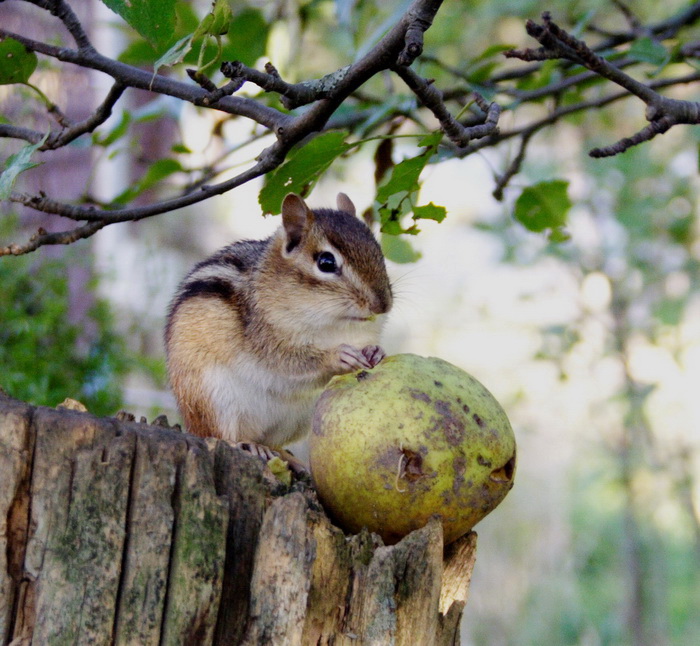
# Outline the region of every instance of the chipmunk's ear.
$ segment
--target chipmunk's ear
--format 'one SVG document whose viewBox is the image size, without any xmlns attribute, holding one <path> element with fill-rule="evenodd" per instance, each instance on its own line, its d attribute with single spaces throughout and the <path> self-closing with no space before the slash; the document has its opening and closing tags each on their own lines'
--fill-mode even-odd
<svg viewBox="0 0 700 646">
<path fill-rule="evenodd" d="M 356 215 L 356 210 L 355 206 L 348 196 L 342 192 L 337 194 L 337 206 L 339 210 L 347 213 L 354 216 Z"/>
<path fill-rule="evenodd" d="M 288 254 L 300 243 L 305 233 L 312 226 L 314 219 L 313 213 L 309 208 L 301 197 L 291 192 L 284 198 L 282 206 L 282 217 L 286 238 L 285 250 Z"/>
</svg>

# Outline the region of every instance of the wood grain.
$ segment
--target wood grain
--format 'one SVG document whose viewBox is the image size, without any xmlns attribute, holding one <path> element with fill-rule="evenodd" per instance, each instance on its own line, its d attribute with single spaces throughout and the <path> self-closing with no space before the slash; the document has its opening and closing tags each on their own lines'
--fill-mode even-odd
<svg viewBox="0 0 700 646">
<path fill-rule="evenodd" d="M 476 536 L 473 532 L 443 551 L 442 527 L 434 521 L 391 547 L 366 531 L 350 536 L 330 523 L 308 481 L 298 479 L 289 488 L 278 481 L 263 462 L 221 441 L 195 437 L 176 430 L 97 417 L 84 412 L 31 406 L 0 395 L 0 644 L 228 645 L 232 644 L 301 646 L 424 645 L 446 646 L 459 643 L 459 626 L 474 560 Z"/>
</svg>

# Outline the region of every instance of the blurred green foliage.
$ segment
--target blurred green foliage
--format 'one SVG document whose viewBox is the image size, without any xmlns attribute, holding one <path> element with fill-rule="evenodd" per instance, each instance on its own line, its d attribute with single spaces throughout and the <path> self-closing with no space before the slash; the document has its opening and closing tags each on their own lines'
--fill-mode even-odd
<svg viewBox="0 0 700 646">
<path fill-rule="evenodd" d="M 594 307 L 583 306 L 573 321 L 541 328 L 538 359 L 556 364 L 562 381 L 570 378 L 571 356 L 589 355 L 592 380 L 596 365 L 605 361 L 617 364 L 618 385 L 602 387 L 592 402 L 584 453 L 576 457 L 576 467 L 565 486 L 570 487 L 566 510 L 569 552 L 566 559 L 526 589 L 504 643 L 494 639 L 494 625 L 471 628 L 473 644 L 572 644 L 628 645 L 673 644 L 679 646 L 700 643 L 700 516 L 693 500 L 698 485 L 697 430 L 691 426 L 669 439 L 667 420 L 651 414 L 657 389 L 669 389 L 662 374 L 641 377 L 631 367 L 635 349 L 642 346 L 664 352 L 682 375 L 684 352 L 698 340 L 686 331 L 700 300 L 698 184 L 688 145 L 695 146 L 694 139 L 639 146 L 603 162 L 585 158 L 582 150 L 600 135 L 601 119 L 591 118 L 580 124 L 576 169 L 564 171 L 581 182 L 569 219 L 572 235 L 564 244 L 550 244 L 513 226 L 508 209 L 478 225 L 501 244 L 503 262 L 526 268 L 555 258 L 557 270 L 569 274 L 580 289 L 591 275 L 610 292 Z M 531 159 L 522 170 L 527 181 L 544 183 L 556 161 Z M 591 325 L 602 326 L 604 336 L 594 351 L 588 344 Z M 554 151 L 556 133 L 544 138 Z"/>
<path fill-rule="evenodd" d="M 628 370 L 631 343 L 662 347 L 678 361 L 685 347 L 680 329 L 700 299 L 700 277 L 697 178 L 697 142 L 690 127 L 664 136 L 607 160 L 589 160 L 586 150 L 627 135 L 645 124 L 641 102 L 630 112 L 622 102 L 612 108 L 573 114 L 551 131 L 539 132 L 517 183 L 511 184 L 501 216 L 474 225 L 501 243 L 502 262 L 527 267 L 556 257 L 558 271 L 568 272 L 580 288 L 592 273 L 609 282 L 610 304 L 598 311 L 581 310 L 579 319 L 541 329 L 537 359 L 557 364 L 562 380 L 568 379 L 569 357 L 588 341 L 590 322 L 601 323 L 606 335 L 594 361 L 616 361 L 623 378 L 618 389 L 589 404 L 610 414 L 584 440 L 588 450 L 569 480 L 546 485 L 570 488 L 565 510 L 568 554 L 563 562 L 552 562 L 542 579 L 528 583 L 507 617 L 483 612 L 477 625 L 465 626 L 473 645 L 687 645 L 700 643 L 700 527 L 691 495 L 699 476 L 683 461 L 691 449 L 668 440 L 647 414 L 657 383 L 640 383 Z M 70 324 L 67 275 L 72 259 L 60 262 L 31 257 L 0 259 L 0 383 L 12 396 L 54 406 L 68 396 L 82 400 L 94 412 L 111 413 L 119 406 L 119 380 L 130 365 L 124 347 L 113 331 L 110 312 L 98 298 L 86 321 Z M 274 63 L 287 81 L 309 79 L 356 60 L 372 47 L 410 3 L 406 0 L 381 3 L 374 0 L 305 0 L 286 3 L 232 2 L 234 27 L 224 36 L 221 57 L 256 65 L 276 46 Z M 474 88 L 490 98 L 489 78 L 514 66 L 501 55 L 504 46 L 534 47 L 523 24 L 548 9 L 559 23 L 577 35 L 588 22 L 613 32 L 629 28 L 616 3 L 605 0 L 479 0 L 444 3 L 426 38 L 426 55 L 413 65 L 418 73 L 435 79 L 436 86 L 459 97 Z M 349 129 L 323 134 L 290 154 L 285 164 L 268 176 L 260 197 L 264 210 L 274 212 L 290 187 L 301 192 L 313 186 L 321 174 L 361 148 L 346 132 L 373 146 L 389 133 L 382 117 L 392 110 L 416 120 L 414 131 L 421 136 L 426 132 L 418 104 L 399 82 L 387 89 L 386 78 L 377 78 L 337 111 L 337 117 L 358 116 L 343 125 Z M 412 262 L 420 256 L 400 232 L 416 233 L 415 201 L 423 168 L 446 159 L 438 154 L 426 156 L 417 137 L 408 152 L 397 144 L 377 186 L 376 212 L 386 230 L 381 242 L 386 253 L 399 262 Z M 183 62 L 191 65 L 214 56 L 214 34 L 194 35 L 211 3 L 177 3 L 175 29 L 167 41 L 133 39 L 120 57 L 126 62 L 151 65 L 180 39 L 193 35 Z M 177 159 L 160 160 L 120 198 L 129 201 L 158 181 L 197 169 L 185 144 L 176 144 Z M 629 56 L 647 63 L 646 74 L 662 74 L 672 48 L 697 38 L 697 25 L 665 47 L 643 35 L 630 46 Z M 494 581 L 491 593 L 527 578 L 529 563 L 550 547 L 510 536 L 520 559 L 509 580 Z M 518 92 L 533 90 L 581 70 L 548 62 L 513 86 Z M 642 0 L 626 4 L 646 24 L 667 18 L 692 3 L 674 0 L 663 3 Z M 610 85 L 596 78 L 537 102 L 542 109 L 577 103 L 589 92 L 609 91 Z M 125 111 L 116 125 L 92 135 L 95 144 L 110 150 L 122 144 L 137 117 Z M 517 152 L 506 144 L 488 157 L 496 177 Z M 655 517 L 660 500 L 674 511 L 676 520 L 671 530 Z M 276 96 L 246 85 L 248 94 L 280 107 Z M 536 231 L 550 230 L 559 244 L 513 224 L 513 216 Z M 422 218 L 442 219 L 435 205 L 425 205 Z M 518 530 L 537 532 L 525 511 Z M 128 154 L 137 156 L 138 142 L 129 142 Z M 161 357 L 151 363 L 162 375 Z M 217 133 L 211 141 L 218 146 L 224 138 Z M 454 76 L 446 66 L 458 68 L 463 74 Z M 129 7 L 129 3 L 116 0 L 107 4 Z M 466 612 L 481 600 L 471 598 Z"/>
<path fill-rule="evenodd" d="M 82 321 L 71 322 L 68 280 L 69 267 L 75 266 L 76 256 L 69 254 L 64 260 L 46 260 L 37 255 L 17 258 L 7 257 L 0 260 L 0 370 L 0 386 L 10 395 L 37 405 L 55 406 L 68 397 L 81 401 L 92 412 L 99 415 L 113 414 L 120 408 L 122 401 L 121 379 L 129 367 L 125 344 L 113 329 L 113 317 L 108 303 L 95 295 L 93 283 L 86 292 L 94 302 Z"/>
</svg>

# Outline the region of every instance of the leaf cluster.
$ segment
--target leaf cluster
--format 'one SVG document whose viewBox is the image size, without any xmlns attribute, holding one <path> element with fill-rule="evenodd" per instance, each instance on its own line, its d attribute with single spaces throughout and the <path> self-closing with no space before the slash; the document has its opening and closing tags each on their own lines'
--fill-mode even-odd
<svg viewBox="0 0 700 646">
<path fill-rule="evenodd" d="M 70 296 L 68 287 L 69 261 L 41 260 L 25 257 L 12 262 L 0 262 L 0 341 L 0 363 L 3 367 L 0 379 L 0 386 L 12 396 L 40 405 L 55 406 L 67 397 L 79 400 L 96 414 L 112 414 L 122 406 L 120 380 L 130 366 L 126 346 L 114 330 L 112 313 L 107 303 L 89 290 L 80 298 L 91 298 L 94 302 L 82 321 L 72 321 L 69 305 Z"/>
<path fill-rule="evenodd" d="M 544 13 L 541 25 L 529 20 L 525 30 L 541 47 L 521 50 L 475 37 L 481 48 L 471 51 L 455 34 L 469 22 L 461 9 L 437 0 L 414 0 L 389 9 L 373 2 L 336 3 L 335 20 L 330 20 L 327 3 L 310 2 L 275 12 L 259 5 L 213 0 L 202 16 L 185 0 L 138 1 L 102 0 L 128 24 L 131 42 L 115 62 L 98 54 L 71 9 L 69 0 L 57 0 L 53 14 L 66 25 L 78 49 L 61 48 L 0 29 L 0 44 L 10 56 L 0 57 L 0 83 L 30 85 L 38 53 L 108 74 L 115 80 L 111 92 L 88 120 L 75 124 L 44 96 L 39 96 L 61 127 L 48 133 L 0 123 L 0 135 L 27 140 L 27 147 L 7 159 L 0 180 L 0 198 L 85 223 L 61 236 L 36 235 L 27 245 L 9 245 L 0 252 L 21 254 L 45 244 L 68 243 L 89 236 L 106 225 L 166 213 L 234 189 L 256 177 L 267 177 L 259 199 L 265 213 L 277 213 L 284 191 L 307 193 L 334 162 L 378 141 L 413 136 L 418 150 L 390 163 L 391 171 L 379 181 L 371 216 L 381 228 L 388 254 L 396 259 L 416 258 L 408 242 L 421 219 L 443 220 L 446 211 L 440 205 L 419 203 L 420 177 L 426 165 L 468 156 L 511 139 L 520 148 L 504 169 L 494 171 L 494 196 L 501 200 L 525 162 L 530 142 L 539 132 L 564 119 L 573 119 L 632 95 L 644 102 L 649 125 L 630 137 L 590 152 L 597 156 L 616 155 L 680 124 L 700 123 L 700 103 L 667 99 L 659 90 L 700 80 L 693 62 L 696 48 L 678 35 L 700 18 L 700 1 L 658 23 L 646 24 L 623 3 L 615 3 L 629 27 L 609 32 L 597 25 L 600 14 L 572 9 L 566 16 L 574 25 L 569 34 Z M 43 195 L 25 195 L 14 190 L 17 178 L 36 164 L 34 159 L 91 132 L 93 145 L 104 149 L 108 158 L 129 141 L 138 120 L 125 108 L 116 126 L 102 128 L 124 91 L 132 87 L 174 97 L 217 112 L 222 119 L 249 119 L 255 124 L 249 138 L 226 146 L 224 152 L 202 164 L 182 142 L 174 142 L 171 158 L 154 161 L 139 181 L 104 204 L 63 204 Z M 514 201 L 514 220 L 533 232 L 546 232 L 551 242 L 567 241 L 566 220 L 571 203 L 565 179 L 555 176 L 523 189 Z M 297 40 L 296 76 L 324 67 L 323 62 L 355 54 L 354 62 L 297 84 L 285 81 L 271 61 L 261 71 L 254 67 L 269 50 L 270 34 L 284 28 Z M 244 171 L 230 179 L 211 183 L 230 171 L 230 154 L 267 135 L 275 140 Z M 473 12 L 515 13 L 515 7 L 478 3 Z M 507 128 L 498 122 L 502 111 L 520 114 L 526 105 L 525 119 L 511 119 Z M 448 21 L 425 43 L 424 34 L 442 14 Z M 154 188 L 159 201 L 135 206 L 137 198 Z M 222 121 L 217 121 L 211 136 L 220 148 Z M 644 72 L 644 82 L 626 73 L 633 66 Z M 310 41 L 323 56 L 304 57 Z M 433 52 L 423 52 L 428 41 L 434 43 Z M 513 58 L 529 63 L 514 68 Z M 182 68 L 192 64 L 185 81 Z M 589 34 L 592 46 L 578 37 Z M 530 12 L 535 2 L 519 8 Z"/>
</svg>

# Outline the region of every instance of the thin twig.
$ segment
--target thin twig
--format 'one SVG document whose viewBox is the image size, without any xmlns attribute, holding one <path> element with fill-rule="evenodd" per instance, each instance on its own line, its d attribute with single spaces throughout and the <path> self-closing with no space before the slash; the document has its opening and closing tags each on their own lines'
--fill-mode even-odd
<svg viewBox="0 0 700 646">
<path fill-rule="evenodd" d="M 0 138 L 11 138 L 24 140 L 32 144 L 36 144 L 44 138 L 45 134 L 37 131 L 22 127 L 9 125 L 10 124 L 0 124 Z"/>
<path fill-rule="evenodd" d="M 84 206 L 60 202 L 43 195 L 29 195 L 13 192 L 10 200 L 41 212 L 59 215 L 77 221 L 83 221 L 106 224 L 111 224 L 129 221 L 136 221 L 188 206 L 226 192 L 262 175 L 275 168 L 276 160 L 270 156 L 262 159 L 251 168 L 230 179 L 215 185 L 204 186 L 195 191 L 157 203 L 136 207 L 101 210 L 92 205 Z"/>
<path fill-rule="evenodd" d="M 663 40 L 675 37 L 680 30 L 693 24 L 700 19 L 700 1 L 697 1 L 670 18 L 648 26 L 649 35 L 659 40 Z M 535 64 L 501 72 L 494 74 L 489 80 L 489 85 L 495 86 L 504 81 L 521 79 L 532 75 L 540 69 L 540 64 Z M 618 34 L 614 34 L 592 47 L 593 52 L 604 52 L 614 48 L 634 41 L 639 35 L 633 31 L 626 31 Z"/>
<path fill-rule="evenodd" d="M 94 51 L 83 52 L 76 50 L 49 45 L 0 28 L 0 38 L 10 37 L 20 42 L 32 51 L 83 67 L 105 73 L 126 86 L 169 96 L 200 105 L 209 93 L 204 89 L 161 74 L 156 74 L 109 58 Z M 285 113 L 248 98 L 226 96 L 208 107 L 230 114 L 248 118 L 272 130 L 292 119 Z"/>
<path fill-rule="evenodd" d="M 11 255 L 20 255 L 32 252 L 42 246 L 49 245 L 66 245 L 91 236 L 106 225 L 108 223 L 94 222 L 90 222 L 78 227 L 65 231 L 52 233 L 48 233 L 41 228 L 33 235 L 28 242 L 22 245 L 13 244 L 0 248 L 0 256 Z"/>
<path fill-rule="evenodd" d="M 629 93 L 623 89 L 602 97 L 559 107 L 543 117 L 520 127 L 509 130 L 502 130 L 488 139 L 483 139 L 472 143 L 467 147 L 458 151 L 458 156 L 463 158 L 483 149 L 524 134 L 538 131 L 576 113 L 604 107 L 620 100 L 630 98 Z M 661 89 L 679 84 L 694 83 L 700 81 L 700 71 L 674 79 L 659 79 L 650 84 L 650 87 Z"/>
<path fill-rule="evenodd" d="M 498 131 L 498 120 L 500 113 L 500 107 L 495 103 L 488 104 L 477 92 L 474 99 L 485 114 L 483 123 L 469 127 L 465 127 L 451 115 L 444 102 L 442 94 L 432 82 L 424 79 L 409 68 L 397 65 L 393 69 L 419 98 L 425 107 L 431 110 L 440 123 L 444 131 L 452 142 L 460 147 L 464 147 L 473 139 L 485 137 Z"/>
<path fill-rule="evenodd" d="M 50 135 L 40 150 L 52 150 L 65 146 L 87 132 L 93 132 L 98 126 L 102 124 L 111 116 L 113 107 L 122 95 L 126 87 L 117 80 L 113 85 L 103 103 L 86 119 L 64 130 Z"/>
<path fill-rule="evenodd" d="M 197 85 L 142 70 L 102 56 L 92 47 L 66 0 L 27 0 L 59 17 L 77 44 L 78 50 L 40 42 L 0 29 L 0 36 L 9 35 L 37 53 L 106 73 L 116 80 L 111 92 L 95 113 L 80 123 L 70 124 L 66 116 L 57 115 L 65 129 L 49 136 L 45 148 L 62 146 L 103 123 L 126 87 L 139 88 L 253 120 L 274 134 L 277 140 L 260 155 L 256 164 L 231 180 L 213 185 L 192 184 L 183 195 L 146 206 L 114 209 L 60 203 L 45 196 L 12 195 L 12 200 L 42 211 L 65 216 L 84 223 L 102 226 L 110 223 L 141 219 L 193 204 L 236 187 L 279 166 L 293 146 L 340 120 L 331 121 L 337 108 L 373 76 L 390 69 L 399 74 L 426 108 L 436 116 L 454 146 L 454 154 L 462 157 L 512 137 L 520 137 L 521 143 L 518 153 L 498 182 L 495 190 L 500 193 L 521 166 L 530 140 L 538 130 L 575 112 L 602 106 L 633 94 L 646 102 L 650 126 L 614 145 L 591 152 L 609 155 L 648 139 L 679 123 L 699 123 L 700 109 L 696 103 L 668 99 L 655 92 L 661 87 L 687 82 L 690 77 L 659 80 L 645 85 L 625 74 L 621 67 L 635 63 L 629 58 L 610 63 L 596 52 L 634 40 L 642 26 L 632 24 L 629 32 L 613 35 L 592 47 L 564 32 L 546 15 L 542 26 L 529 23 L 527 28 L 543 47 L 525 52 L 522 57 L 556 58 L 564 61 L 563 66 L 583 65 L 587 71 L 561 78 L 543 88 L 525 92 L 504 85 L 505 81 L 526 77 L 539 69 L 540 65 L 530 65 L 491 76 L 487 84 L 491 90 L 514 97 L 513 110 L 518 104 L 550 96 L 556 99 L 566 90 L 601 76 L 619 85 L 621 90 L 598 99 L 567 106 L 559 104 L 544 117 L 507 132 L 498 132 L 499 105 L 476 98 L 482 113 L 457 121 L 446 106 L 448 100 L 466 101 L 467 91 L 459 89 L 444 93 L 407 67 L 423 50 L 425 36 L 443 0 L 415 0 L 394 27 L 361 60 L 317 79 L 294 84 L 285 82 L 271 63 L 261 72 L 234 62 L 225 69 L 231 81 L 219 89 L 204 75 L 191 76 Z M 700 1 L 668 20 L 648 27 L 643 31 L 660 40 L 671 36 L 700 17 Z M 278 93 L 283 106 L 288 110 L 307 104 L 308 108 L 294 115 L 270 107 L 257 100 L 233 95 L 247 80 L 268 91 Z M 44 133 L 1 123 L 0 135 L 35 142 L 42 140 Z M 398 106 L 372 124 L 376 128 L 406 111 Z M 42 240 L 70 239 L 71 231 L 50 237 L 38 236 L 39 244 L 53 244 Z M 72 231 L 88 234 L 91 228 L 84 224 Z M 366 117 L 353 115 L 354 120 L 341 123 L 357 123 Z"/>
<path fill-rule="evenodd" d="M 627 21 L 633 33 L 639 35 L 648 33 L 648 30 L 644 28 L 644 27 L 639 19 L 625 2 L 621 0 L 611 0 L 614 5 L 618 8 Z"/>
<path fill-rule="evenodd" d="M 497 178 L 497 183 L 492 193 L 493 197 L 500 202 L 503 198 L 503 193 L 509 182 L 520 170 L 524 161 L 527 147 L 536 130 L 530 130 L 521 134 L 520 141 L 520 146 L 518 152 L 504 173 Z"/>
<path fill-rule="evenodd" d="M 53 15 L 60 19 L 73 38 L 80 51 L 86 53 L 94 52 L 94 48 L 82 26 L 79 20 L 68 3 L 63 0 L 24 0 L 48 11 Z"/>
<path fill-rule="evenodd" d="M 349 67 L 342 68 L 317 80 L 307 81 L 296 84 L 291 84 L 284 81 L 271 63 L 266 64 L 266 71 L 262 72 L 246 66 L 238 60 L 231 62 L 224 62 L 221 66 L 221 71 L 224 76 L 241 85 L 246 81 L 252 82 L 267 92 L 275 92 L 280 95 L 280 99 L 285 108 L 292 109 L 326 98 L 348 72 Z"/>
<path fill-rule="evenodd" d="M 530 20 L 526 23 L 526 30 L 543 46 L 536 50 L 512 51 L 505 53 L 511 57 L 520 58 L 524 60 L 561 58 L 582 65 L 596 74 L 613 82 L 639 98 L 647 105 L 646 117 L 650 124 L 631 137 L 624 138 L 610 146 L 594 149 L 590 153 L 594 158 L 615 155 L 667 131 L 676 124 L 700 124 L 700 103 L 670 99 L 661 95 L 650 86 L 642 83 L 633 78 L 589 48 L 586 43 L 572 36 L 553 22 L 549 13 L 545 12 L 542 17 L 543 24 L 539 25 Z"/>
<path fill-rule="evenodd" d="M 628 138 L 623 138 L 612 145 L 600 148 L 595 148 L 589 151 L 589 155 L 594 158 L 602 158 L 616 155 L 625 151 L 634 146 L 644 142 L 649 141 L 658 134 L 662 134 L 678 123 L 670 117 L 665 116 L 657 120 L 653 121 L 647 126 Z"/>
</svg>

